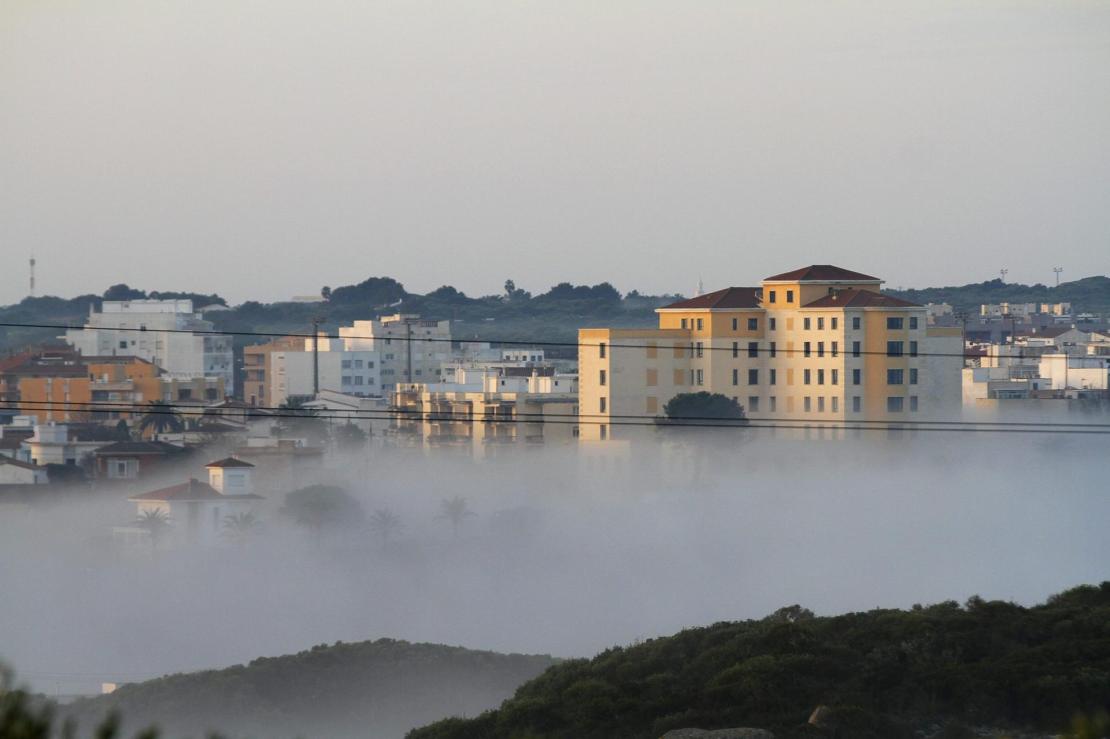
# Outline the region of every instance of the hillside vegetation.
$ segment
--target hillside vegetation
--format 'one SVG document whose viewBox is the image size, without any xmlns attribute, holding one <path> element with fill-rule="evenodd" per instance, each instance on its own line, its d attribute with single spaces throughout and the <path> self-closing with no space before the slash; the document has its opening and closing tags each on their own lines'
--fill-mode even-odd
<svg viewBox="0 0 1110 739">
<path fill-rule="evenodd" d="M 371 277 L 357 284 L 321 290 L 329 299 L 323 303 L 262 302 L 252 301 L 206 314 L 223 331 L 308 333 L 312 317 L 323 316 L 326 328 L 397 311 L 419 314 L 432 320 L 454 319 L 454 334 L 460 338 L 499 341 L 576 342 L 578 328 L 595 326 L 624 327 L 655 325 L 654 309 L 682 297 L 676 295 L 646 296 L 633 291 L 623 296 L 607 282 L 592 286 L 563 283 L 535 296 L 507 282 L 505 293 L 473 298 L 448 285 L 423 295 L 408 292 L 401 283 L 389 277 Z M 918 303 L 948 302 L 958 309 L 977 314 L 980 303 L 1017 302 L 1071 302 L 1078 311 L 1110 313 L 1110 278 L 1098 276 L 1061 284 L 1057 287 L 1003 283 L 1000 279 L 962 286 L 887 292 Z M 51 297 L 28 298 L 15 305 L 0 307 L 0 322 L 81 325 L 91 307 L 99 308 L 100 301 L 143 298 L 192 298 L 196 307 L 227 304 L 221 296 L 182 292 L 148 292 L 117 284 L 100 295 L 84 295 L 70 299 Z M 58 330 L 0 326 L 0 351 L 9 351 L 59 336 Z M 550 347 L 549 354 L 575 357 L 574 347 Z M 237 346 L 263 341 L 265 337 L 236 337 Z"/>
<path fill-rule="evenodd" d="M 317 647 L 294 655 L 257 659 L 247 665 L 218 670 L 176 675 L 139 683 L 123 685 L 112 694 L 81 700 L 62 708 L 63 715 L 75 719 L 80 727 L 93 727 L 115 710 L 123 717 L 125 732 L 156 724 L 164 737 L 201 736 L 217 728 L 224 737 L 321 738 L 400 739 L 408 729 L 450 715 L 475 715 L 500 703 L 525 681 L 535 677 L 555 662 L 551 657 L 474 651 L 462 648 L 385 640 Z"/>
<path fill-rule="evenodd" d="M 913 737 L 918 729 L 942 725 L 944 737 L 970 736 L 967 727 L 993 727 L 1054 733 L 1072 726 L 1078 715 L 1101 716 L 1110 705 L 1110 582 L 1073 589 L 1033 608 L 972 598 L 963 608 L 953 601 L 907 611 L 885 610 L 818 618 L 795 605 L 758 621 L 723 623 L 604 652 L 592 659 L 564 662 L 524 685 L 498 709 L 469 720 L 449 719 L 409 733 L 408 739 L 655 739 L 671 729 L 692 727 L 711 729 L 743 726 L 770 729 L 780 738 L 827 736 L 894 739 Z M 807 724 L 807 719 L 819 704 L 827 707 L 822 730 Z"/>
</svg>

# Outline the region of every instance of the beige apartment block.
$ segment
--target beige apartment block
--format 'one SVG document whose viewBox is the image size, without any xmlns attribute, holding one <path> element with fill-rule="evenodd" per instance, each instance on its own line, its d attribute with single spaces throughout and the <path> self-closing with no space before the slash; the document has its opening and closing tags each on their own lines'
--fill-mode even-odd
<svg viewBox="0 0 1110 739">
<path fill-rule="evenodd" d="M 662 414 L 666 402 L 680 393 L 707 391 L 735 398 L 753 421 L 843 426 L 845 421 L 887 424 L 950 416 L 959 412 L 963 343 L 959 330 L 928 328 L 926 308 L 880 292 L 881 279 L 830 265 L 815 265 L 766 278 L 759 287 L 731 287 L 658 308 L 658 328 L 636 329 L 581 328 L 579 335 L 580 439 L 596 441 L 627 437 Z"/>
</svg>

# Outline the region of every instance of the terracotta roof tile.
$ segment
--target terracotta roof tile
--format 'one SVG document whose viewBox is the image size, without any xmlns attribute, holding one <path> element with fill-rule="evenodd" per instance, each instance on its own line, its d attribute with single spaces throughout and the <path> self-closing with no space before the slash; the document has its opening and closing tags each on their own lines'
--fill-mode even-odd
<svg viewBox="0 0 1110 739">
<path fill-rule="evenodd" d="M 754 287 L 730 287 L 661 307 L 666 310 L 731 309 L 756 308 L 760 307 L 758 296 L 760 288 Z"/>
<path fill-rule="evenodd" d="M 804 282 L 808 281 L 815 282 L 835 281 L 848 282 L 881 282 L 879 278 L 831 265 L 812 265 L 769 277 L 765 281 L 795 281 Z"/>
<path fill-rule="evenodd" d="M 134 496 L 128 499 L 132 501 L 176 501 L 181 502 L 224 499 L 224 496 L 207 483 L 195 479 L 191 479 L 187 482 Z"/>
<path fill-rule="evenodd" d="M 233 457 L 228 457 L 223 459 L 212 462 L 206 465 L 206 467 L 211 468 L 215 467 L 220 468 L 253 468 L 255 465 L 240 459 Z"/>
<path fill-rule="evenodd" d="M 802 307 L 809 308 L 838 308 L 887 307 L 893 308 L 902 307 L 922 307 L 917 304 L 888 295 L 870 290 L 847 289 L 837 291 L 809 303 Z"/>
</svg>

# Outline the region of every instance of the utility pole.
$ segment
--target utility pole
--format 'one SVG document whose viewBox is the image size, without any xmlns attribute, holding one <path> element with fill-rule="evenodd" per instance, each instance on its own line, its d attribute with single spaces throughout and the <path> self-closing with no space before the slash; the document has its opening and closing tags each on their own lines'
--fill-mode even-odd
<svg viewBox="0 0 1110 739">
<path fill-rule="evenodd" d="M 1061 267 L 1053 267 L 1053 271 L 1055 274 L 1055 279 L 1056 287 L 1059 287 L 1060 281 L 1060 275 L 1064 269 Z"/>
<path fill-rule="evenodd" d="M 320 316 L 314 316 L 311 320 L 312 325 L 313 357 L 313 392 L 314 400 L 319 393 L 319 382 L 318 343 L 319 335 L 318 331 L 319 325 L 325 320 Z"/>
</svg>

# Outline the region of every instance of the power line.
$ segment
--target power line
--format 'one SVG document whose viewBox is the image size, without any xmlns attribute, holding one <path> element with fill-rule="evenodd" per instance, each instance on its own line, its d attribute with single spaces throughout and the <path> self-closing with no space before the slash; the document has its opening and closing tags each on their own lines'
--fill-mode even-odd
<svg viewBox="0 0 1110 739">
<path fill-rule="evenodd" d="M 653 349 L 659 351 L 679 349 L 684 352 L 709 351 L 734 351 L 737 359 L 753 350 L 759 353 L 768 353 L 772 356 L 782 353 L 793 359 L 800 354 L 805 358 L 826 358 L 825 354 L 819 355 L 813 349 L 809 355 L 804 354 L 804 349 L 792 349 L 764 347 L 749 348 L 738 344 L 736 350 L 731 346 L 707 346 L 697 347 L 697 342 L 686 342 L 681 347 L 650 344 L 607 343 L 504 340 L 490 340 L 486 343 L 510 346 L 580 348 L 632 349 Z M 241 336 L 261 338 L 279 337 L 313 339 L 313 334 L 277 332 L 127 327 L 100 327 L 72 326 L 61 324 L 41 324 L 0 322 L 0 327 L 51 329 L 57 330 L 122 331 L 145 333 L 177 333 L 204 336 Z M 887 351 L 859 350 L 838 347 L 837 353 L 828 352 L 827 358 L 873 356 L 887 356 L 893 358 L 944 357 L 967 359 L 966 353 L 922 352 L 891 354 Z M 408 336 L 341 335 L 324 332 L 319 336 L 330 339 L 357 339 L 390 342 L 468 343 L 482 340 Z M 678 338 L 669 339 L 661 337 L 663 341 L 673 341 Z"/>
<path fill-rule="evenodd" d="M 25 405 L 43 406 L 47 411 L 54 407 L 81 410 L 103 406 L 109 412 L 122 412 L 143 415 L 149 412 L 177 408 L 189 410 L 188 415 L 200 415 L 218 419 L 222 417 L 287 417 L 308 418 L 322 410 L 328 412 L 330 418 L 367 418 L 373 420 L 383 416 L 400 416 L 430 412 L 406 408 L 360 409 L 345 410 L 341 409 L 295 408 L 284 406 L 250 406 L 221 413 L 215 408 L 180 402 L 150 401 L 143 403 L 128 401 L 100 401 L 8 400 L 3 402 L 18 406 Z M 905 419 L 835 419 L 827 421 L 802 417 L 748 416 L 744 419 L 756 422 L 795 423 L 807 424 L 820 423 L 876 424 L 995 427 L 1110 428 L 1110 423 L 1093 423 L 1042 421 L 988 421 Z M 663 417 L 646 414 L 598 414 L 578 412 L 573 418 L 655 420 Z M 551 418 L 551 414 L 515 411 L 513 419 L 502 419 L 514 422 L 519 418 Z M 439 415 L 455 417 L 461 420 L 485 420 L 470 414 L 456 414 L 439 411 Z M 683 421 L 720 421 L 720 417 L 704 416 L 684 416 Z M 265 414 L 253 414 L 261 410 Z"/>
<path fill-rule="evenodd" d="M 689 419 L 673 419 L 663 423 L 657 417 L 645 417 L 646 421 L 630 421 L 582 420 L 575 417 L 560 418 L 546 417 L 538 421 L 521 421 L 511 418 L 496 418 L 464 416 L 431 412 L 416 412 L 410 418 L 399 420 L 514 424 L 529 423 L 545 425 L 587 425 L 692 428 L 724 428 L 737 429 L 760 428 L 785 429 L 824 429 L 854 431 L 886 431 L 907 430 L 906 424 L 896 420 L 882 421 L 862 421 L 850 426 L 840 420 L 806 420 L 802 422 L 780 421 L 772 422 L 744 419 L 733 421 L 718 419 L 713 422 L 693 422 Z M 1110 435 L 1110 430 L 1078 428 L 987 428 L 956 426 L 910 427 L 908 430 L 947 432 L 1061 434 Z M 268 417 L 352 421 L 347 410 L 326 413 L 273 413 Z M 207 415 L 203 408 L 192 410 L 145 410 L 144 415 L 199 416 Z M 398 420 L 394 411 L 362 411 L 371 415 L 355 417 L 355 420 Z M 80 413 L 114 413 L 136 407 L 126 405 L 119 408 L 77 408 Z"/>
</svg>

